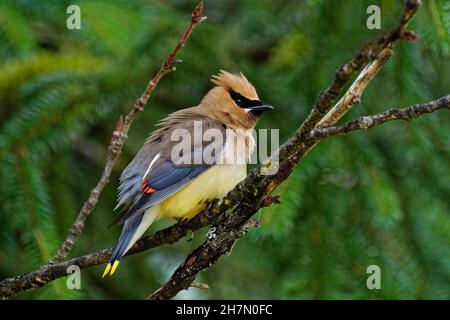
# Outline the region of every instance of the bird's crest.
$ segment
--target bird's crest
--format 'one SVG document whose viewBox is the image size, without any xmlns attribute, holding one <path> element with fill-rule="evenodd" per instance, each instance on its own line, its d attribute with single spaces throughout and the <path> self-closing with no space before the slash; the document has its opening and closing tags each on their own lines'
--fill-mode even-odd
<svg viewBox="0 0 450 320">
<path fill-rule="evenodd" d="M 229 90 L 230 89 L 241 94 L 241 95 L 250 99 L 255 100 L 259 99 L 256 92 L 255 88 L 253 86 L 248 80 L 241 72 L 238 74 L 233 74 L 223 70 L 221 70 L 217 75 L 213 75 L 211 80 L 215 85 L 224 87 Z"/>
</svg>

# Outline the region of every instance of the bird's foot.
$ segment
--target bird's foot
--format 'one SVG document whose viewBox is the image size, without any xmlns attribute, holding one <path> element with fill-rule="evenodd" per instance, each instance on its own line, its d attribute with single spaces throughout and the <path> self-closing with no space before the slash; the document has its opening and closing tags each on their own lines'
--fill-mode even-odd
<svg viewBox="0 0 450 320">
<path fill-rule="evenodd" d="M 210 210 L 213 205 L 215 201 L 214 200 L 212 201 L 207 202 L 206 206 L 204 210 L 204 212 L 205 216 L 209 219 L 212 219 L 214 216 L 211 212 Z"/>
</svg>

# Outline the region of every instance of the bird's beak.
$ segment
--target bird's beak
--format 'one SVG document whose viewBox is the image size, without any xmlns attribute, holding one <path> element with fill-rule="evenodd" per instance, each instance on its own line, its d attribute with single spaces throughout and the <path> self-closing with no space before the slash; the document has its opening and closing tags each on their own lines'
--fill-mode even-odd
<svg viewBox="0 0 450 320">
<path fill-rule="evenodd" d="M 247 109 L 253 111 L 262 111 L 274 109 L 274 107 L 272 105 L 261 102 L 261 104 L 254 106 L 252 106 L 245 109 Z"/>
</svg>

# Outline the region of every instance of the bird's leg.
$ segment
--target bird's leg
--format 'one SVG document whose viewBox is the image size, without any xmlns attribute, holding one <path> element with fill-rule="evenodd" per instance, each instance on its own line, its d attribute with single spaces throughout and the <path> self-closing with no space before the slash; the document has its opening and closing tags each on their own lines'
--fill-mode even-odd
<svg viewBox="0 0 450 320">
<path fill-rule="evenodd" d="M 186 229 L 186 236 L 188 237 L 187 241 L 192 241 L 194 236 L 194 231 L 193 233 L 192 229 Z M 189 220 L 181 217 L 179 218 L 175 218 L 178 224 L 182 225 L 181 226 Z"/>
</svg>

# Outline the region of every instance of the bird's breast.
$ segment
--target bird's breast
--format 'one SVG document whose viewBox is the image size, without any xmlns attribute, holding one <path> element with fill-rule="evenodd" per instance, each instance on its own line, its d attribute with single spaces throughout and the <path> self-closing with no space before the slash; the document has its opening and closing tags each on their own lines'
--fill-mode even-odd
<svg viewBox="0 0 450 320">
<path fill-rule="evenodd" d="M 246 177 L 246 164 L 217 164 L 208 169 L 200 175 L 185 187 L 162 202 L 160 216 L 165 217 L 188 219 L 192 218 L 206 207 L 207 202 L 217 198 L 219 199 L 223 197 L 241 181 Z"/>
</svg>

